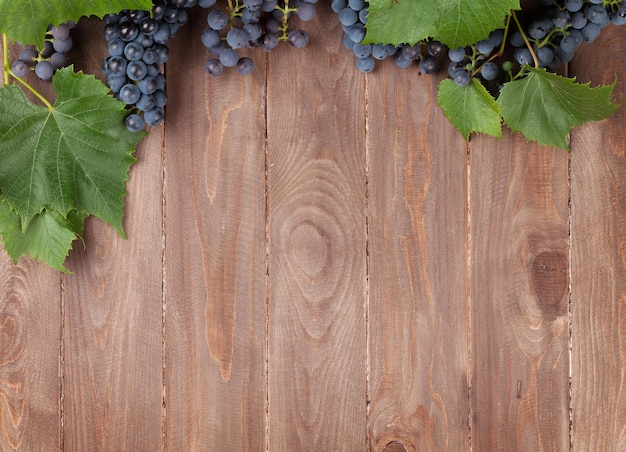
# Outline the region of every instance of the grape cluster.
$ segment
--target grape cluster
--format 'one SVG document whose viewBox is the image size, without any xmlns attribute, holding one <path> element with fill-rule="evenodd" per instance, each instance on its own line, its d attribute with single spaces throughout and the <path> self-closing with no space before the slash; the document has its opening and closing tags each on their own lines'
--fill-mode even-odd
<svg viewBox="0 0 626 452">
<path fill-rule="evenodd" d="M 116 97 L 125 103 L 131 111 L 125 120 L 128 130 L 135 132 L 143 129 L 144 125 L 155 126 L 160 124 L 164 117 L 164 107 L 167 101 L 165 90 L 166 79 L 161 67 L 169 59 L 168 41 L 188 19 L 186 8 L 196 5 L 197 0 L 154 0 L 152 11 L 124 10 L 119 13 L 105 16 L 104 36 L 108 44 L 108 56 L 103 60 L 102 67 L 107 84 Z"/>
<path fill-rule="evenodd" d="M 202 32 L 201 39 L 211 56 L 205 64 L 205 69 L 208 74 L 214 76 L 220 75 L 225 68 L 234 67 L 239 74 L 247 75 L 253 71 L 254 63 L 250 58 L 239 54 L 240 49 L 260 47 L 266 51 L 274 50 L 280 41 L 286 41 L 296 48 L 302 48 L 308 44 L 309 36 L 303 29 L 290 29 L 289 18 L 294 14 L 302 21 L 312 20 L 315 15 L 315 4 L 318 0 L 229 0 L 227 5 L 222 4 L 214 9 L 217 0 L 198 0 L 199 6 L 210 9 L 207 18 L 207 28 Z"/>
<path fill-rule="evenodd" d="M 402 44 L 397 46 L 381 44 L 363 44 L 367 20 L 368 4 L 366 0 L 332 0 L 332 9 L 338 16 L 344 31 L 344 45 L 356 55 L 358 68 L 367 73 L 374 69 L 376 60 L 392 57 L 398 66 L 407 68 L 417 61 L 421 73 L 429 74 L 447 64 L 449 76 L 460 86 L 466 86 L 473 77 L 479 76 L 482 82 L 494 85 L 497 89 L 504 83 L 524 74 L 524 67 L 528 65 L 555 71 L 564 63 L 571 61 L 577 48 L 584 43 L 591 42 L 597 38 L 602 28 L 610 24 L 621 25 L 626 24 L 626 0 L 540 0 L 540 17 L 535 16 L 519 29 L 516 21 L 508 19 L 505 27 L 493 31 L 488 37 L 471 46 L 449 49 L 439 41 L 429 40 L 412 45 Z M 447 62 L 441 60 L 447 57 Z"/>
<path fill-rule="evenodd" d="M 402 44 L 397 46 L 379 43 L 371 44 L 364 44 L 363 40 L 366 33 L 365 26 L 367 22 L 368 4 L 365 0 L 332 0 L 331 7 L 338 16 L 344 32 L 343 42 L 346 48 L 352 51 L 357 59 L 357 67 L 364 72 L 371 72 L 375 67 L 377 60 L 392 58 L 397 66 L 403 68 L 408 68 L 416 63 L 422 73 L 430 74 L 436 71 L 440 65 L 439 61 L 447 49 L 444 45 L 437 41 L 433 40 L 423 43 L 418 43 L 414 45 Z"/>
<path fill-rule="evenodd" d="M 43 46 L 41 50 L 32 45 L 24 47 L 20 52 L 17 58 L 11 64 L 11 72 L 17 77 L 23 78 L 27 76 L 32 69 L 39 79 L 46 81 L 50 81 L 56 70 L 67 65 L 68 60 L 66 53 L 71 50 L 73 43 L 72 39 L 70 35 L 70 30 L 76 25 L 72 21 L 55 26 L 49 26 Z"/>
<path fill-rule="evenodd" d="M 488 38 L 471 46 L 450 50 L 448 55 L 451 62 L 449 72 L 453 79 L 461 86 L 468 84 L 471 76 L 479 74 L 484 81 L 492 82 L 498 86 L 523 74 L 525 65 L 556 71 L 564 64 L 572 60 L 576 49 L 584 43 L 592 42 L 599 36 L 601 29 L 611 24 L 622 25 L 626 24 L 626 2 L 622 0 L 541 0 L 541 15 L 523 23 L 519 20 L 520 28 L 512 20 L 507 28 L 508 40 L 501 45 L 505 29 L 495 30 Z M 512 55 L 506 55 L 505 48 L 512 51 Z"/>
</svg>

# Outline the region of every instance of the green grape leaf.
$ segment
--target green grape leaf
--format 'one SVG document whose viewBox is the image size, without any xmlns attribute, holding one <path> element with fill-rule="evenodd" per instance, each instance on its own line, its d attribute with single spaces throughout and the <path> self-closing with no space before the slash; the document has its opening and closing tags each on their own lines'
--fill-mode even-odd
<svg viewBox="0 0 626 452">
<path fill-rule="evenodd" d="M 472 78 L 469 84 L 463 87 L 459 86 L 449 77 L 441 81 L 438 88 L 438 103 L 451 123 L 456 127 L 466 140 L 472 132 L 483 133 L 497 137 L 502 137 L 500 109 L 492 95 L 486 89 L 478 79 Z"/>
<path fill-rule="evenodd" d="M 108 13 L 116 13 L 124 9 L 151 10 L 152 6 L 152 0 L 18 0 L 0 0 L 0 11 L 2 11 L 2 19 L 0 23 L 0 32 L 5 34 L 15 41 L 19 41 L 25 44 L 32 44 L 41 47 L 48 25 L 57 25 L 69 21 L 78 21 L 81 17 L 94 15 L 101 18 Z"/>
<path fill-rule="evenodd" d="M 25 231 L 22 231 L 20 217 L 0 195 L 0 234 L 2 235 L 4 248 L 15 264 L 22 255 L 27 255 L 65 273 L 69 273 L 63 264 L 75 239 L 82 234 L 82 227 L 86 216 L 72 210 L 66 218 L 58 212 L 45 210 L 32 219 Z"/>
<path fill-rule="evenodd" d="M 453 48 L 470 45 L 488 37 L 490 32 L 496 29 L 504 27 L 505 18 L 511 11 L 520 9 L 520 0 L 437 0 L 439 17 L 438 16 L 437 31 L 432 37 Z"/>
<path fill-rule="evenodd" d="M 491 31 L 504 27 L 504 20 L 512 9 L 521 9 L 519 0 L 375 0 L 369 2 L 366 42 L 398 45 L 403 43 L 414 44 L 418 41 L 434 38 L 453 48 L 469 45 L 487 37 Z"/>
<path fill-rule="evenodd" d="M 93 76 L 73 72 L 72 66 L 59 70 L 53 77 L 53 84 L 57 93 L 57 99 L 52 109 L 32 104 L 16 84 L 0 87 L 0 193 L 21 218 L 22 231 L 26 230 L 33 218 L 45 210 L 54 210 L 66 216 L 73 210 L 93 215 L 110 224 L 123 236 L 122 221 L 126 183 L 130 166 L 135 160 L 132 154 L 134 147 L 145 134 L 128 132 L 123 121 L 128 113 L 123 103 L 108 94 L 108 88 Z"/>
<path fill-rule="evenodd" d="M 605 119 L 617 110 L 620 105 L 612 101 L 612 94 L 615 84 L 591 88 L 589 83 L 585 84 L 577 83 L 575 78 L 566 78 L 542 69 L 528 68 L 528 75 L 520 79 L 506 83 L 501 91 L 497 102 L 500 107 L 504 122 L 515 132 L 521 132 L 527 139 L 536 141 L 540 144 L 568 149 L 566 138 L 571 129 L 586 122 Z"/>
<path fill-rule="evenodd" d="M 424 0 L 378 0 L 369 2 L 365 37 L 364 42 L 369 43 L 378 43 L 398 45 L 404 43 L 414 44 L 419 41 L 434 35 L 436 30 L 435 25 L 438 17 L 437 10 L 432 1 Z"/>
</svg>

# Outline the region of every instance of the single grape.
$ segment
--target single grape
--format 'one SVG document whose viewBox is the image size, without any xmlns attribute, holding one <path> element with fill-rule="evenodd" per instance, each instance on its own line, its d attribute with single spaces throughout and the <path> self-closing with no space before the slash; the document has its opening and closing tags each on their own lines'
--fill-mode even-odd
<svg viewBox="0 0 626 452">
<path fill-rule="evenodd" d="M 260 38 L 263 33 L 263 29 L 261 25 L 257 23 L 248 23 L 243 26 L 243 28 L 248 36 L 249 41 L 256 41 Z"/>
<path fill-rule="evenodd" d="M 489 39 L 484 39 L 486 40 L 481 40 L 476 43 L 476 49 L 480 54 L 485 55 L 490 55 L 493 51 L 495 46 L 494 46 L 493 42 Z"/>
<path fill-rule="evenodd" d="M 22 49 L 19 54 L 18 59 L 24 62 L 30 66 L 34 66 L 36 63 L 39 56 L 39 52 L 34 48 L 30 47 L 25 47 L 27 48 Z"/>
<path fill-rule="evenodd" d="M 369 56 L 367 57 L 361 58 L 357 58 L 357 68 L 361 71 L 365 73 L 367 73 L 373 71 L 375 67 L 375 61 L 373 57 Z"/>
<path fill-rule="evenodd" d="M 149 94 L 141 94 L 140 97 L 135 104 L 138 109 L 144 112 L 151 110 L 155 107 L 155 99 L 153 95 Z"/>
<path fill-rule="evenodd" d="M 106 83 L 113 93 L 119 93 L 119 92 L 123 86 L 127 83 L 127 80 L 125 76 L 121 75 L 108 75 L 107 78 Z"/>
<path fill-rule="evenodd" d="M 133 21 L 128 20 L 118 22 L 117 27 L 116 25 L 117 34 L 122 40 L 127 41 L 131 41 L 136 38 L 139 32 L 137 27 Z"/>
<path fill-rule="evenodd" d="M 219 58 L 222 64 L 226 67 L 234 67 L 239 59 L 238 53 L 235 49 L 229 48 L 224 48 L 220 54 Z"/>
<path fill-rule="evenodd" d="M 350 8 L 346 7 L 339 12 L 339 19 L 341 24 L 345 26 L 349 26 L 353 25 L 357 23 L 359 19 L 357 12 Z"/>
<path fill-rule="evenodd" d="M 215 76 L 220 75 L 224 69 L 224 66 L 221 61 L 216 58 L 211 58 L 204 66 L 204 70 L 210 75 Z"/>
<path fill-rule="evenodd" d="M 534 21 L 529 25 L 528 30 L 528 34 L 531 38 L 536 39 L 543 39 L 550 31 L 555 25 L 549 20 L 544 18 L 540 20 Z"/>
<path fill-rule="evenodd" d="M 370 56 L 372 52 L 372 46 L 369 44 L 363 44 L 355 43 L 352 48 L 353 52 L 357 58 L 365 58 Z"/>
<path fill-rule="evenodd" d="M 241 57 L 238 61 L 236 65 L 236 71 L 241 75 L 245 75 L 243 76 L 250 74 L 254 68 L 254 64 L 252 60 L 250 58 L 246 57 Z"/>
<path fill-rule="evenodd" d="M 142 94 L 153 94 L 158 88 L 158 83 L 156 77 L 147 76 L 138 82 L 137 85 Z"/>
<path fill-rule="evenodd" d="M 394 57 L 394 61 L 397 66 L 401 68 L 406 68 L 410 67 L 414 60 L 409 59 L 402 55 L 402 52 L 397 52 Z"/>
<path fill-rule="evenodd" d="M 525 43 L 523 36 L 518 30 L 515 30 L 510 36 L 509 41 L 512 46 L 518 48 L 522 47 L 526 44 Z"/>
<path fill-rule="evenodd" d="M 585 42 L 589 43 L 595 41 L 600 34 L 601 28 L 598 24 L 592 22 L 588 22 L 587 25 L 580 30 L 583 36 Z"/>
<path fill-rule="evenodd" d="M 347 0 L 332 0 L 331 2 L 331 6 L 332 10 L 336 13 L 339 13 L 340 11 L 348 6 Z"/>
<path fill-rule="evenodd" d="M 142 33 L 149 35 L 153 34 L 157 31 L 159 23 L 158 21 L 150 17 L 145 17 L 139 22 L 139 27 Z"/>
<path fill-rule="evenodd" d="M 550 47 L 545 46 L 540 48 L 536 50 L 536 55 L 539 62 L 540 66 L 546 67 L 553 61 L 554 57 L 554 53 Z"/>
<path fill-rule="evenodd" d="M 24 61 L 19 59 L 14 61 L 11 64 L 11 70 L 16 77 L 23 78 L 28 74 L 31 66 Z"/>
<path fill-rule="evenodd" d="M 67 65 L 67 58 L 65 54 L 66 53 L 58 52 L 54 52 L 56 53 L 52 54 L 49 60 L 55 70 L 65 66 Z"/>
<path fill-rule="evenodd" d="M 471 78 L 470 74 L 466 71 L 462 69 L 457 69 L 452 75 L 454 81 L 457 85 L 461 87 L 466 86 L 469 84 Z"/>
<path fill-rule="evenodd" d="M 350 38 L 353 42 L 358 43 L 362 42 L 366 34 L 365 26 L 361 23 L 357 23 L 351 26 L 350 26 L 347 32 Z"/>
<path fill-rule="evenodd" d="M 128 105 L 133 105 L 140 99 L 141 93 L 139 89 L 136 85 L 131 83 L 127 83 L 119 90 L 118 97 L 121 101 Z"/>
<path fill-rule="evenodd" d="M 364 0 L 348 0 L 348 4 L 350 8 L 356 11 L 360 11 L 364 9 L 366 7 L 365 2 Z"/>
<path fill-rule="evenodd" d="M 163 22 L 159 24 L 157 29 L 152 36 L 155 42 L 161 44 L 165 44 L 172 36 L 172 30 L 171 25 Z"/>
<path fill-rule="evenodd" d="M 227 42 L 233 49 L 237 49 L 245 47 L 249 40 L 248 35 L 245 30 L 238 28 L 233 28 L 228 31 L 226 38 Z"/>
<path fill-rule="evenodd" d="M 578 11 L 582 8 L 583 4 L 583 0 L 564 0 L 563 4 L 565 9 L 570 12 L 574 12 Z"/>
<path fill-rule="evenodd" d="M 621 26 L 626 24 L 626 5 L 625 5 L 623 6 L 622 6 L 616 11 L 611 15 L 611 22 L 616 25 Z"/>
<path fill-rule="evenodd" d="M 609 25 L 610 18 L 608 13 L 604 7 L 599 4 L 594 4 L 585 9 L 585 14 L 589 21 L 602 27 Z"/>
<path fill-rule="evenodd" d="M 573 28 L 579 30 L 583 28 L 587 25 L 588 21 L 587 17 L 585 15 L 582 11 L 578 11 L 573 13 L 570 15 L 571 24 Z"/>
<path fill-rule="evenodd" d="M 243 0 L 243 4 L 247 9 L 252 10 L 257 10 L 261 8 L 263 4 L 263 0 Z"/>
<path fill-rule="evenodd" d="M 302 2 L 297 6 L 296 13 L 299 19 L 303 21 L 308 21 L 312 20 L 315 16 L 316 10 L 314 5 L 310 3 Z"/>
<path fill-rule="evenodd" d="M 514 56 L 515 60 L 522 66 L 533 63 L 533 59 L 531 54 L 529 50 L 526 48 L 515 49 Z"/>
<path fill-rule="evenodd" d="M 435 57 L 431 55 L 423 57 L 419 60 L 419 64 L 420 72 L 426 74 L 430 74 L 434 73 L 437 69 L 437 61 Z"/>
<path fill-rule="evenodd" d="M 144 113 L 144 120 L 147 125 L 151 126 L 155 126 L 159 125 L 163 122 L 164 116 L 163 109 L 159 107 L 156 107 Z"/>
<path fill-rule="evenodd" d="M 35 66 L 35 72 L 38 78 L 45 81 L 51 80 L 52 76 L 54 72 L 54 68 L 50 62 L 46 60 L 40 60 Z"/>
<path fill-rule="evenodd" d="M 164 91 L 160 89 L 158 89 L 153 95 L 155 99 L 155 106 L 157 107 L 161 107 L 161 108 L 165 106 L 167 102 L 167 97 Z"/>
<path fill-rule="evenodd" d="M 126 127 L 129 131 L 134 133 L 142 130 L 144 126 L 144 121 L 140 115 L 135 113 L 132 113 L 126 117 L 125 122 Z"/>
<path fill-rule="evenodd" d="M 126 44 L 123 51 L 124 56 L 130 61 L 134 61 L 142 59 L 144 52 L 144 47 L 140 44 L 135 41 L 133 41 Z"/>
<path fill-rule="evenodd" d="M 493 81 L 497 79 L 500 73 L 500 70 L 497 64 L 491 61 L 484 63 L 481 67 L 481 74 L 484 79 L 489 81 Z"/>
<path fill-rule="evenodd" d="M 307 33 L 303 30 L 297 29 L 298 30 L 293 30 L 289 32 L 287 39 L 290 44 L 296 48 L 301 48 L 307 45 L 309 41 L 309 37 Z"/>
<path fill-rule="evenodd" d="M 228 23 L 228 16 L 226 12 L 222 10 L 214 10 L 209 13 L 207 18 L 207 22 L 210 28 L 218 31 L 223 29 Z"/>
<path fill-rule="evenodd" d="M 66 39 L 54 39 L 52 43 L 53 47 L 56 52 L 63 52 L 63 53 L 67 52 L 72 49 L 73 42 L 71 37 L 67 37 Z"/>
<path fill-rule="evenodd" d="M 498 29 L 493 31 L 492 31 L 489 36 L 489 40 L 490 40 L 494 47 L 494 48 L 501 45 L 504 35 L 504 30 L 502 29 Z"/>
<path fill-rule="evenodd" d="M 143 79 L 147 75 L 148 71 L 147 65 L 142 61 L 132 61 L 127 64 L 127 68 L 126 73 L 128 78 L 132 80 L 137 81 Z"/>
<path fill-rule="evenodd" d="M 564 10 L 557 10 L 552 17 L 552 21 L 554 26 L 561 28 L 563 28 L 567 27 L 570 22 L 571 18 L 571 17 L 568 11 Z"/>
<path fill-rule="evenodd" d="M 421 49 L 419 45 L 420 44 L 417 44 L 412 46 L 410 45 L 403 45 L 400 50 L 403 56 L 408 59 L 413 60 L 417 59 L 420 57 Z"/>
<path fill-rule="evenodd" d="M 429 41 L 427 44 L 427 51 L 429 55 L 436 57 L 440 55 L 444 55 L 447 50 L 447 46 L 438 41 Z"/>
<path fill-rule="evenodd" d="M 108 42 L 108 47 L 107 45 L 109 55 L 114 56 L 122 56 L 124 53 L 124 49 L 126 45 L 126 43 L 122 40 L 118 38 L 116 38 Z"/>
<path fill-rule="evenodd" d="M 448 51 L 448 55 L 449 59 L 453 62 L 462 62 L 466 55 L 464 46 L 459 48 L 451 49 Z"/>
<path fill-rule="evenodd" d="M 70 34 L 70 29 L 67 24 L 62 24 L 53 27 L 50 29 L 50 33 L 53 38 L 63 40 L 68 38 Z"/>
</svg>

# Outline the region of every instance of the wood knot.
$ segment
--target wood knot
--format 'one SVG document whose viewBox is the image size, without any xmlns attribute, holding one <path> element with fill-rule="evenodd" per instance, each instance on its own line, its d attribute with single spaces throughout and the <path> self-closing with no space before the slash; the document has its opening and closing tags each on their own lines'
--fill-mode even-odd
<svg viewBox="0 0 626 452">
<path fill-rule="evenodd" d="M 567 300 L 565 296 L 568 286 L 568 261 L 566 255 L 559 252 L 543 252 L 536 256 L 532 264 L 531 271 L 531 283 L 536 296 L 537 304 L 548 320 L 552 320 L 567 313 Z"/>
<path fill-rule="evenodd" d="M 394 441 L 392 441 L 385 445 L 385 446 L 383 450 L 385 452 L 408 452 L 407 448 L 400 442 Z"/>
</svg>

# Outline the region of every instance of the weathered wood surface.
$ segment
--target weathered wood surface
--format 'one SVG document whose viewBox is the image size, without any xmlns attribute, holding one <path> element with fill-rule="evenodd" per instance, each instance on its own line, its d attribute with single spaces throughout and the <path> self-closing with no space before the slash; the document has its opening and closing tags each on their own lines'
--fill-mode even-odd
<svg viewBox="0 0 626 452">
<path fill-rule="evenodd" d="M 195 15 L 171 46 L 171 62 L 167 68 L 169 100 L 166 125 L 153 131 L 139 146 L 129 180 L 124 240 L 96 220 L 87 221 L 85 251 L 77 244 L 66 265 L 74 274 L 62 275 L 25 258 L 14 266 L 4 254 L 0 261 L 0 451 L 164 450 L 305 451 L 625 450 L 626 446 L 624 246 L 625 242 L 624 110 L 608 120 L 574 130 L 570 153 L 537 146 L 506 134 L 503 140 L 476 137 L 466 144 L 445 119 L 434 98 L 437 79 L 383 64 L 372 74 L 360 74 L 341 42 L 341 29 L 331 12 L 320 4 L 317 20 L 306 26 L 312 38 L 309 48 L 298 51 L 286 46 L 270 54 L 251 52 L 258 68 L 248 78 L 229 73 L 212 80 L 205 75 L 199 34 L 205 18 Z M 582 81 L 610 83 L 618 73 L 617 96 L 624 94 L 624 67 L 618 30 L 609 30 L 570 65 Z M 99 56 L 87 52 L 91 22 L 86 23 L 77 54 L 79 67 L 97 68 Z"/>
<path fill-rule="evenodd" d="M 573 445 L 579 451 L 605 450 L 617 451 L 626 450 L 626 160 L 626 134 L 624 128 L 626 110 L 622 109 L 604 122 L 586 125 L 572 133 L 571 175 L 572 313 L 572 377 Z M 625 84 L 626 63 L 620 55 L 625 34 L 618 29 L 612 29 L 603 34 L 592 48 L 583 48 L 572 65 L 572 70 L 579 75 L 581 81 L 591 81 L 592 85 L 612 83 L 618 75 L 617 94 L 622 97 L 626 91 Z"/>
</svg>

